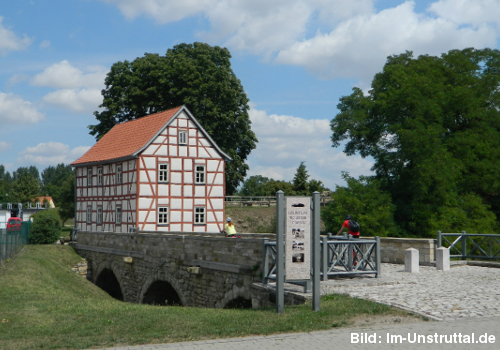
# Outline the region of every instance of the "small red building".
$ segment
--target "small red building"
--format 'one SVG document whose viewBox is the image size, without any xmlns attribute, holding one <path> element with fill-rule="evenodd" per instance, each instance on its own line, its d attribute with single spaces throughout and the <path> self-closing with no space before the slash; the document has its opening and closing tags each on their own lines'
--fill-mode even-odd
<svg viewBox="0 0 500 350">
<path fill-rule="evenodd" d="M 85 231 L 132 232 L 135 228 L 146 231 L 205 232 L 219 232 L 224 227 L 225 191 L 225 160 L 230 159 L 214 142 L 185 106 L 183 106 L 116 125 L 107 133 L 87 152 L 80 158 L 71 164 L 76 170 L 76 205 L 75 228 Z"/>
</svg>

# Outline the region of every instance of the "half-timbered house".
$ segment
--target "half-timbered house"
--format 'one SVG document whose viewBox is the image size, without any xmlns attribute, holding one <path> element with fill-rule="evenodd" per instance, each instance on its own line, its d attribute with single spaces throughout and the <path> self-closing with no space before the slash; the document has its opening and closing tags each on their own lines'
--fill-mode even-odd
<svg viewBox="0 0 500 350">
<path fill-rule="evenodd" d="M 223 229 L 224 221 L 225 175 L 224 177 L 225 161 L 230 159 L 215 143 L 186 107 L 183 106 L 116 125 L 80 158 L 71 164 L 76 170 L 76 199 L 75 228 L 86 231 L 131 232 L 137 229 L 141 231 L 209 232 L 218 232 Z"/>
</svg>

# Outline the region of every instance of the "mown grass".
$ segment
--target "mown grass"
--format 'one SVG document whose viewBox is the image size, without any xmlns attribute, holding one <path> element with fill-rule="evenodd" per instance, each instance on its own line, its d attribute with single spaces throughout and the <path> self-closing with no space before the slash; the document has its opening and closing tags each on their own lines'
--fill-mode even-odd
<svg viewBox="0 0 500 350">
<path fill-rule="evenodd" d="M 286 306 L 284 315 L 277 315 L 273 308 L 252 310 L 246 309 L 234 310 L 179 307 L 163 307 L 119 302 L 69 268 L 82 260 L 69 246 L 51 245 L 42 246 L 30 245 L 25 247 L 22 253 L 0 270 L 0 349 L 69 349 L 155 343 L 161 343 L 290 332 L 304 332 L 348 325 L 353 316 L 387 314 L 402 315 L 401 311 L 367 301 L 339 295 L 330 295 L 321 299 L 321 312 L 313 312 L 310 305 Z"/>
</svg>

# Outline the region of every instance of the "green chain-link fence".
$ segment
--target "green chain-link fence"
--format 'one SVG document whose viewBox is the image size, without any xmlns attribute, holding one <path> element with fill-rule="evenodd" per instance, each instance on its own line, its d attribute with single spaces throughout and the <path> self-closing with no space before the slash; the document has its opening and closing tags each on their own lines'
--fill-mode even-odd
<svg viewBox="0 0 500 350">
<path fill-rule="evenodd" d="M 29 243 L 29 234 L 31 227 L 31 221 L 26 221 L 21 224 L 20 229 L 0 229 L 0 265 L 3 265 L 7 260 L 12 258 L 21 250 L 23 246 Z"/>
</svg>

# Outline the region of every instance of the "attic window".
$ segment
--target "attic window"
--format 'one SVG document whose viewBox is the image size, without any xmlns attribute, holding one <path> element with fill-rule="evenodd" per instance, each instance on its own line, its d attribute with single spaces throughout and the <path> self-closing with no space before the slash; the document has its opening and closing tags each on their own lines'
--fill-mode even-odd
<svg viewBox="0 0 500 350">
<path fill-rule="evenodd" d="M 92 168 L 88 168 L 87 171 L 87 186 L 90 187 L 92 186 Z"/>
<path fill-rule="evenodd" d="M 122 166 L 121 164 L 116 166 L 116 182 L 117 184 L 121 184 L 122 182 Z"/>
<path fill-rule="evenodd" d="M 101 186 L 103 185 L 103 169 L 102 167 L 98 167 L 97 170 L 97 175 L 98 185 Z"/>
<path fill-rule="evenodd" d="M 185 130 L 180 130 L 178 134 L 179 145 L 187 145 L 187 131 Z"/>
</svg>

